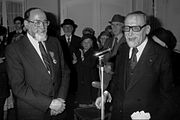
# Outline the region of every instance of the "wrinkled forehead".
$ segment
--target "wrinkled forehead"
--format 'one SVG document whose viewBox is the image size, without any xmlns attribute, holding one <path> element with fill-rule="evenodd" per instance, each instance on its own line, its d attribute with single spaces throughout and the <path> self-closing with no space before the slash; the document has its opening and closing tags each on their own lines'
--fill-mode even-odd
<svg viewBox="0 0 180 120">
<path fill-rule="evenodd" d="M 42 20 L 42 21 L 47 19 L 46 16 L 46 15 L 43 11 L 39 9 L 34 9 L 36 10 L 32 10 L 30 13 L 30 15 L 29 19 L 32 20 Z"/>
<path fill-rule="evenodd" d="M 142 25 L 146 24 L 145 19 L 145 17 L 143 15 L 139 14 L 131 14 L 133 15 L 128 15 L 125 20 L 125 25 L 138 26 L 138 25 L 142 26 Z"/>
</svg>

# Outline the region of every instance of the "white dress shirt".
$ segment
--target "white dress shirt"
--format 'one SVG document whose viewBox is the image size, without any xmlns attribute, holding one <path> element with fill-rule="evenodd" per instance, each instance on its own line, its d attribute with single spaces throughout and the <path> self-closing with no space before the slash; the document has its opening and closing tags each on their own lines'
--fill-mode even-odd
<svg viewBox="0 0 180 120">
<path fill-rule="evenodd" d="M 146 38 L 142 44 L 137 47 L 138 51 L 136 54 L 137 58 L 137 61 L 139 61 L 141 55 L 148 41 L 148 38 Z M 132 54 L 132 49 L 134 48 L 130 48 L 129 55 L 129 60 L 131 58 Z"/>
<path fill-rule="evenodd" d="M 72 35 L 70 36 L 65 36 L 67 44 L 69 42 L 70 43 L 71 41 Z M 68 38 L 70 38 L 70 40 L 68 42 Z"/>
<path fill-rule="evenodd" d="M 37 42 L 40 42 L 36 40 L 28 33 L 27 32 L 27 37 L 28 37 L 31 43 L 40 57 L 43 63 L 45 64 L 40 51 L 39 47 L 39 43 Z M 42 40 L 43 47 L 44 46 L 46 51 L 47 51 L 46 48 L 45 44 Z"/>
</svg>

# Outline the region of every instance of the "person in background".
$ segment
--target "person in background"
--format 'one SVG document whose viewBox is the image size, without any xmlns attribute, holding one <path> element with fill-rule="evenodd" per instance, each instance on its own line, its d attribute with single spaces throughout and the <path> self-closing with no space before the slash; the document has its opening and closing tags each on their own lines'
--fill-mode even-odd
<svg viewBox="0 0 180 120">
<path fill-rule="evenodd" d="M 173 115 L 176 109 L 174 103 L 170 94 L 172 89 L 172 67 L 170 58 L 169 53 L 167 49 L 159 45 L 150 38 L 147 37 L 150 31 L 150 26 L 147 21 L 147 15 L 139 10 L 134 12 L 130 13 L 126 16 L 124 26 L 124 32 L 126 39 L 127 44 L 122 44 L 119 49 L 116 58 L 115 68 L 115 72 L 113 75 L 113 79 L 104 93 L 104 101 L 111 102 L 112 100 L 112 111 L 111 120 L 131 120 L 131 114 L 138 111 L 142 111 L 149 112 L 151 116 L 151 120 L 173 120 Z M 99 109 L 101 106 L 101 97 L 98 97 L 96 101 L 96 105 Z"/>
<path fill-rule="evenodd" d="M 9 89 L 8 78 L 6 68 L 5 52 L 5 47 L 7 46 L 3 43 L 5 43 L 4 35 L 5 36 L 7 31 L 5 27 L 1 26 L 0 27 L 0 120 L 3 120 L 4 116 L 5 118 L 4 113 L 4 106 L 6 98 L 8 98 L 10 94 Z"/>
<path fill-rule="evenodd" d="M 111 36 L 111 34 L 107 31 L 102 31 L 98 37 L 98 41 L 97 39 L 98 43 L 98 46 L 99 50 L 104 50 L 105 49 L 104 46 L 106 41 L 110 40 Z"/>
<path fill-rule="evenodd" d="M 78 36 L 74 34 L 77 27 L 78 27 L 74 22 L 72 19 L 65 19 L 61 25 L 60 25 L 63 30 L 64 34 L 61 36 L 59 38 L 60 44 L 61 42 L 63 52 L 65 56 L 65 60 L 70 69 L 71 73 L 70 74 L 70 80 L 68 93 L 67 100 L 67 118 L 68 116 L 67 120 L 72 120 L 74 115 L 75 99 L 75 95 L 77 91 L 77 75 L 76 66 L 73 61 L 77 61 L 80 45 L 81 47 L 81 38 Z"/>
<path fill-rule="evenodd" d="M 79 107 L 86 107 L 94 105 L 95 100 L 96 96 L 97 98 L 98 90 L 92 87 L 91 84 L 94 81 L 99 81 L 98 70 L 97 66 L 98 60 L 98 58 L 94 56 L 95 52 L 95 50 L 93 47 L 93 36 L 89 35 L 84 35 L 82 38 L 81 46 L 82 44 L 82 49 L 79 49 L 80 55 L 78 60 L 76 64 L 78 80 L 77 98 L 77 100 Z"/>
<path fill-rule="evenodd" d="M 24 24 L 24 19 L 21 17 L 19 16 L 15 18 L 14 17 L 14 21 L 13 19 L 15 30 L 11 32 L 8 34 L 8 39 L 7 37 L 8 44 L 12 43 L 20 39 L 22 39 L 20 38 L 24 36 L 26 32 L 24 30 L 24 26 L 23 22 Z"/>
<path fill-rule="evenodd" d="M 86 35 L 91 35 L 92 37 L 93 42 L 93 46 L 95 50 L 98 50 L 97 38 L 96 38 L 94 29 L 90 27 L 85 27 L 82 31 L 82 37 Z"/>
<path fill-rule="evenodd" d="M 106 48 L 111 48 L 111 52 L 109 57 L 108 55 L 109 58 L 107 58 L 108 60 L 111 59 L 116 56 L 117 52 L 117 51 L 119 47 L 122 43 L 125 43 L 125 38 L 123 32 L 124 20 L 124 16 L 118 15 L 120 14 L 115 14 L 112 18 L 112 20 L 108 22 L 111 24 L 111 25 L 113 36 L 112 40 L 108 43 L 106 43 L 108 47 Z M 114 62 L 113 60 L 112 62 Z"/>
<path fill-rule="evenodd" d="M 105 88 L 106 88 L 111 80 L 113 72 L 114 72 L 114 65 L 116 56 L 119 46 L 126 42 L 123 32 L 124 20 L 124 16 L 118 15 L 120 14 L 115 14 L 109 22 L 111 25 L 113 36 L 113 37 L 106 41 L 104 45 L 104 50 L 109 49 L 110 47 L 111 51 L 109 53 L 105 54 L 103 58 L 104 66 L 104 82 L 105 82 L 104 84 Z M 97 83 L 96 86 L 98 89 L 100 85 L 100 83 Z"/>
<path fill-rule="evenodd" d="M 176 120 L 180 119 L 180 113 L 179 115 L 180 111 L 180 84 L 179 78 L 180 78 L 179 72 L 180 62 L 179 64 L 180 59 L 180 55 L 177 51 L 176 52 L 174 48 L 175 48 L 177 42 L 176 38 L 171 31 L 161 27 L 160 27 L 156 29 L 151 32 L 151 37 L 152 35 L 153 40 L 162 46 L 166 48 L 170 51 L 171 55 L 173 71 L 173 82 L 174 86 L 173 88 L 172 95 L 179 108 L 176 110 L 179 110 L 179 111 L 176 116 L 177 117 Z"/>
<path fill-rule="evenodd" d="M 106 26 L 104 31 L 108 31 L 109 32 L 111 36 L 109 37 L 113 37 L 113 34 L 111 25 L 108 25 Z"/>
<path fill-rule="evenodd" d="M 169 49 L 172 50 L 175 48 L 177 40 L 176 39 L 172 32 L 161 27 L 158 28 L 152 31 L 150 35 L 153 39 L 154 41 L 160 44 L 160 45 Z"/>
<path fill-rule="evenodd" d="M 27 34 L 21 39 L 9 45 L 6 50 L 7 70 L 10 83 L 13 92 L 16 98 L 17 110 L 17 114 L 18 120 L 52 120 L 63 119 L 64 112 L 66 104 L 66 98 L 68 89 L 69 81 L 69 70 L 64 60 L 63 54 L 60 43 L 59 43 L 58 39 L 47 35 L 47 28 L 50 22 L 47 20 L 45 12 L 39 8 L 29 8 L 24 15 L 25 19 L 24 21 L 24 25 L 27 30 Z"/>
</svg>

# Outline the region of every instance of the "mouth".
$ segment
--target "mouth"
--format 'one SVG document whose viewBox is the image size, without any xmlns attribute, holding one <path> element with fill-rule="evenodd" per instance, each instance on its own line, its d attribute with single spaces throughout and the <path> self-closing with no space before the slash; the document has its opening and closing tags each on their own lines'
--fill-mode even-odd
<svg viewBox="0 0 180 120">
<path fill-rule="evenodd" d="M 133 42 L 134 41 L 136 40 L 136 37 L 132 37 L 134 38 L 128 38 L 128 40 Z"/>
</svg>

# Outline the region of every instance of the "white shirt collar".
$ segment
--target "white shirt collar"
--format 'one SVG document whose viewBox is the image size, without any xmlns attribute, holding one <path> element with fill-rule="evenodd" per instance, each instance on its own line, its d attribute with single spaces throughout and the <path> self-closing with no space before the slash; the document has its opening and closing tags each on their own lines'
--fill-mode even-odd
<svg viewBox="0 0 180 120">
<path fill-rule="evenodd" d="M 43 62 L 44 62 L 39 48 L 39 44 L 37 40 L 35 40 L 27 31 L 27 36 L 29 39 L 29 40 L 33 46 L 40 57 Z M 44 46 L 46 50 L 46 48 L 45 43 L 43 42 L 42 43 Z"/>
<path fill-rule="evenodd" d="M 27 35 L 27 36 L 32 44 L 38 44 L 38 41 L 33 38 L 28 32 Z"/>
<path fill-rule="evenodd" d="M 65 34 L 66 41 L 69 37 L 71 41 L 72 35 L 70 36 L 66 36 Z"/>
<path fill-rule="evenodd" d="M 32 44 L 36 44 L 39 45 L 39 43 L 37 42 L 40 42 L 35 39 L 27 32 L 27 35 L 29 39 Z M 43 46 L 44 44 L 45 50 L 46 48 L 45 43 L 42 41 Z"/>
<path fill-rule="evenodd" d="M 146 39 L 142 42 L 144 43 L 142 43 L 137 47 L 138 51 L 136 55 L 137 57 L 137 62 L 139 60 L 142 53 L 148 41 L 148 40 L 147 36 Z M 129 54 L 129 58 L 130 60 L 132 53 L 132 49 L 134 48 L 130 48 Z"/>
</svg>

